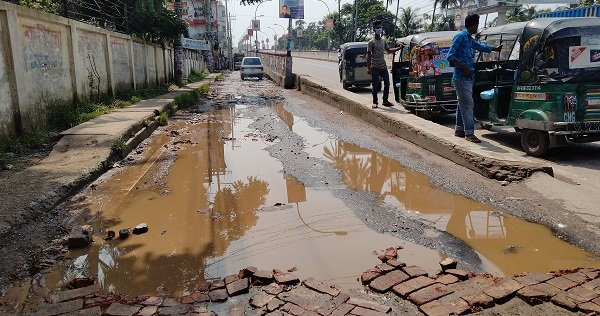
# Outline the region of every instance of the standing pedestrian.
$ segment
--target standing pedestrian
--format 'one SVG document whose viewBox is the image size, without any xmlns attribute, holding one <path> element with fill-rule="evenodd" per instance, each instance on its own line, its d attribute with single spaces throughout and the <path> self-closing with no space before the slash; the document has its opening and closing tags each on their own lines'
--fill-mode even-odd
<svg viewBox="0 0 600 316">
<path fill-rule="evenodd" d="M 454 36 L 447 58 L 454 70 L 452 82 L 456 89 L 458 100 L 458 106 L 456 114 L 455 136 L 459 137 L 463 137 L 467 140 L 476 143 L 482 142 L 474 135 L 474 102 L 473 97 L 474 71 L 474 55 L 475 51 L 479 51 L 489 53 L 492 51 L 501 51 L 502 46 L 493 47 L 479 42 L 471 36 L 477 32 L 479 25 L 479 15 L 473 14 L 466 17 L 465 22 L 465 29 Z"/>
<path fill-rule="evenodd" d="M 401 49 L 402 46 L 390 49 L 383 38 L 383 25 L 381 21 L 374 21 L 372 24 L 375 37 L 368 42 L 367 63 L 368 72 L 372 77 L 372 87 L 373 103 L 372 108 L 378 108 L 378 99 L 377 95 L 381 88 L 381 79 L 383 78 L 384 83 L 383 96 L 383 101 L 382 105 L 390 107 L 395 105 L 388 101 L 390 83 L 389 79 L 389 75 L 386 62 L 383 54 L 386 52 L 391 54 Z"/>
</svg>

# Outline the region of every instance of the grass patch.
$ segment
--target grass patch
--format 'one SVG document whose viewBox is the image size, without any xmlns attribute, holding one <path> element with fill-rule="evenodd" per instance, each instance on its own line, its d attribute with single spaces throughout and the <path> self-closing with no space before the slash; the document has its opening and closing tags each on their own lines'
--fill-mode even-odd
<svg viewBox="0 0 600 316">
<path fill-rule="evenodd" d="M 53 140 L 53 133 L 40 130 L 33 130 L 35 131 L 28 132 L 18 137 L 16 136 L 10 136 L 0 137 L 0 168 L 4 168 L 6 166 L 15 162 L 17 157 L 31 153 L 32 151 L 40 148 L 45 144 Z"/>
<path fill-rule="evenodd" d="M 181 95 L 175 98 L 175 105 L 179 108 L 185 109 L 191 107 L 197 102 L 198 98 L 206 94 L 210 89 L 210 84 L 207 83 L 202 85 L 196 89 Z"/>
<path fill-rule="evenodd" d="M 207 77 L 210 73 L 211 72 L 206 69 L 201 72 L 200 72 L 195 69 L 191 69 L 190 73 L 187 77 L 185 81 L 186 83 L 190 83 L 197 82 Z"/>
<path fill-rule="evenodd" d="M 159 115 L 158 120 L 159 124 L 162 126 L 166 126 L 168 123 L 168 114 L 167 112 L 163 112 Z"/>
<path fill-rule="evenodd" d="M 56 133 L 80 124 L 102 115 L 109 113 L 114 110 L 127 107 L 144 99 L 149 99 L 168 92 L 168 86 L 162 86 L 153 88 L 146 88 L 119 93 L 115 98 L 109 97 L 97 101 L 88 99 L 82 99 L 72 103 L 68 103 L 61 101 L 46 101 L 47 113 L 46 129 L 31 131 L 19 136 L 0 137 L 0 167 L 4 167 L 8 164 L 12 164 L 17 158 L 40 148 L 42 144 L 48 143 Z"/>
<path fill-rule="evenodd" d="M 115 142 L 112 147 L 112 151 L 120 157 L 122 158 L 123 156 L 123 152 L 126 146 L 126 138 L 122 137 L 119 137 Z"/>
<path fill-rule="evenodd" d="M 222 74 L 218 74 L 215 78 L 215 81 L 223 81 L 223 76 Z"/>
</svg>

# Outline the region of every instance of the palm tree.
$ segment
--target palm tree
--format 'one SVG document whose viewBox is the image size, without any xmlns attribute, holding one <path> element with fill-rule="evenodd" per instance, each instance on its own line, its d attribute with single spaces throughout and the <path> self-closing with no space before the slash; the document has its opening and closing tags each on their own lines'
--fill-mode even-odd
<svg viewBox="0 0 600 316">
<path fill-rule="evenodd" d="M 400 29 L 400 37 L 409 36 L 407 35 L 418 33 L 421 28 L 421 20 L 418 16 L 417 10 L 413 10 L 410 6 L 406 8 L 401 8 L 400 20 L 398 25 Z"/>
<path fill-rule="evenodd" d="M 434 0 L 433 9 L 431 25 L 431 29 L 433 32 L 435 25 L 435 23 L 436 11 L 439 0 Z"/>
<path fill-rule="evenodd" d="M 388 11 L 388 9 L 389 5 L 390 5 L 392 4 L 394 0 L 384 0 L 386 3 L 386 11 Z"/>
</svg>

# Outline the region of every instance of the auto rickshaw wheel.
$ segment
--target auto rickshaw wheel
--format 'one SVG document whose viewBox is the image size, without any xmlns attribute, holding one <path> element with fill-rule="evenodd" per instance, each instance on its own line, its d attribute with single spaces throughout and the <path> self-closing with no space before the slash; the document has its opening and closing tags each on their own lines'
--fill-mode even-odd
<svg viewBox="0 0 600 316">
<path fill-rule="evenodd" d="M 547 132 L 539 130 L 523 129 L 521 133 L 521 142 L 523 150 L 529 155 L 536 157 L 542 156 L 548 151 L 549 147 L 549 136 Z"/>
<path fill-rule="evenodd" d="M 345 90 L 348 90 L 351 86 L 351 85 L 344 82 L 342 82 L 343 86 L 344 91 Z"/>
</svg>

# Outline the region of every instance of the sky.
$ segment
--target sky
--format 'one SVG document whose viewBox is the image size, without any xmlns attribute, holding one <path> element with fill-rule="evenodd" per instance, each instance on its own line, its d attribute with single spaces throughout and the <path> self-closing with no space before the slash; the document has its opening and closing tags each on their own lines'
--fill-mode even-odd
<svg viewBox="0 0 600 316">
<path fill-rule="evenodd" d="M 251 5 L 245 6 L 240 4 L 239 0 L 221 0 L 228 1 L 228 7 L 233 17 L 232 24 L 233 45 L 236 47 L 238 42 L 246 32 L 247 28 L 251 27 L 251 20 L 255 17 L 255 11 L 257 16 L 264 15 L 258 18 L 261 22 L 261 31 L 258 36 L 259 40 L 268 37 L 272 41 L 275 34 L 279 37 L 283 34 L 283 28 L 287 29 L 288 19 L 278 18 L 278 10 L 279 0 L 275 0 L 265 1 L 260 4 L 257 10 L 257 5 Z M 304 0 L 305 10 L 305 20 L 307 23 L 319 21 L 328 13 L 326 4 L 332 12 L 337 10 L 338 1 L 333 0 Z M 433 0 L 395 0 L 393 4 L 389 6 L 389 10 L 395 15 L 396 5 L 399 1 L 401 7 L 411 6 L 421 14 L 427 13 L 431 14 L 433 7 Z M 563 3 L 558 3 L 551 5 L 535 5 L 539 8 L 554 8 Z M 354 2 L 349 0 L 342 0 L 341 4 Z M 279 24 L 280 26 L 274 25 Z"/>
</svg>

